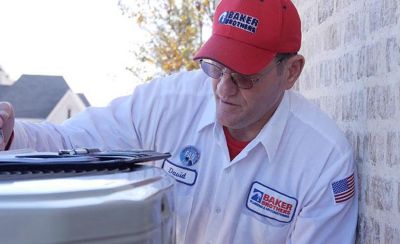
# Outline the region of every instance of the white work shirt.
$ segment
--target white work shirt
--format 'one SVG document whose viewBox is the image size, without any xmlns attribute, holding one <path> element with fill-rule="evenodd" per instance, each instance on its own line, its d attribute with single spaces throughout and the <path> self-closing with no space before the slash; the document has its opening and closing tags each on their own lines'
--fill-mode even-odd
<svg viewBox="0 0 400 244">
<path fill-rule="evenodd" d="M 229 155 L 222 126 L 215 119 L 215 101 L 212 93 L 211 80 L 200 71 L 184 72 L 137 87 L 133 95 L 114 100 L 107 108 L 90 108 L 59 126 L 48 124 L 35 125 L 16 122 L 14 141 L 11 148 L 31 148 L 44 151 L 75 147 L 97 147 L 103 149 L 129 149 L 136 148 L 151 149 L 172 154 L 171 158 L 157 165 L 177 180 L 177 243 L 293 243 L 297 244 L 318 243 L 354 243 L 357 218 L 357 192 L 350 199 L 340 202 L 340 196 L 335 196 L 334 185 L 341 184 L 354 174 L 356 190 L 357 177 L 351 148 L 343 135 L 332 121 L 316 107 L 294 91 L 287 91 L 277 110 L 255 139 L 250 142 L 242 152 L 231 161 Z M 187 165 L 190 158 L 193 165 Z"/>
</svg>

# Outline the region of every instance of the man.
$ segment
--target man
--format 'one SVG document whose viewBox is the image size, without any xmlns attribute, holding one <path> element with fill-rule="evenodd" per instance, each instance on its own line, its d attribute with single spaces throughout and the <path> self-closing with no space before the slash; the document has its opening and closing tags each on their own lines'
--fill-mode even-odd
<svg viewBox="0 0 400 244">
<path fill-rule="evenodd" d="M 133 95 L 116 99 L 107 108 L 90 108 L 59 126 L 46 123 L 37 125 L 19 122 L 14 123 L 12 108 L 8 103 L 1 103 L 0 126 L 3 130 L 6 149 L 23 148 L 33 148 L 39 151 L 57 150 L 62 148 L 93 147 L 104 149 L 121 149 L 142 148 L 171 152 L 172 157 L 158 165 L 177 180 L 177 239 L 181 243 L 354 243 L 357 217 L 356 173 L 351 148 L 343 135 L 329 118 L 300 95 L 290 89 L 298 78 L 304 65 L 304 58 L 296 53 L 300 50 L 301 36 L 300 20 L 296 9 L 290 0 L 223 0 L 217 8 L 213 25 L 213 34 L 196 55 L 195 59 L 199 60 L 203 71 L 184 72 L 137 87 Z"/>
</svg>

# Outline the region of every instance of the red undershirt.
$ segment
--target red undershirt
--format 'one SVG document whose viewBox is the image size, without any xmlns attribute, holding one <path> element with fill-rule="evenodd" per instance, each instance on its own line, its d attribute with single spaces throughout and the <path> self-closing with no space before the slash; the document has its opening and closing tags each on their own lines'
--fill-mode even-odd
<svg viewBox="0 0 400 244">
<path fill-rule="evenodd" d="M 227 127 L 224 126 L 223 128 L 225 136 L 227 143 L 228 148 L 230 157 L 230 160 L 232 160 L 248 145 L 250 141 L 240 141 L 233 138 L 229 131 Z"/>
</svg>

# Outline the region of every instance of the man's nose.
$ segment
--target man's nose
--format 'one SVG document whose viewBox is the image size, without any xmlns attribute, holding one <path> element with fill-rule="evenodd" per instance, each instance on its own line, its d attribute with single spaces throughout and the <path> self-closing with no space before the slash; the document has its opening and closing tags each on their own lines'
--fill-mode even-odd
<svg viewBox="0 0 400 244">
<path fill-rule="evenodd" d="M 217 85 L 217 89 L 218 95 L 222 98 L 226 98 L 233 95 L 237 95 L 235 94 L 237 93 L 239 88 L 238 88 L 233 79 L 230 72 L 225 70 L 219 81 Z"/>
</svg>

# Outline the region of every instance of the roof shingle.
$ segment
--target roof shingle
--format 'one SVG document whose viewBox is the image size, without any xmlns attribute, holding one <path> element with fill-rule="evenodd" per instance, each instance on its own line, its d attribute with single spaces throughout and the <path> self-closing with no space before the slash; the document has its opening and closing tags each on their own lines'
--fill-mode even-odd
<svg viewBox="0 0 400 244">
<path fill-rule="evenodd" d="M 0 87 L 0 100 L 9 102 L 13 105 L 16 117 L 23 118 L 36 118 L 45 119 L 64 95 L 70 88 L 62 76 L 25 75 L 22 75 L 13 85 L 6 88 L 3 86 Z"/>
</svg>

